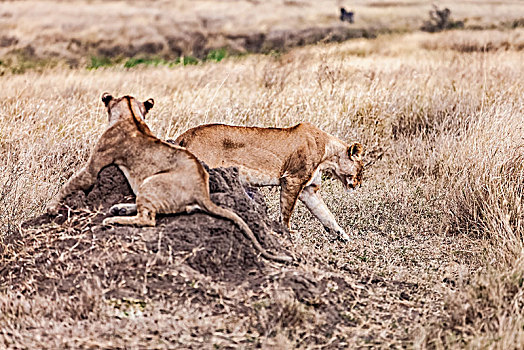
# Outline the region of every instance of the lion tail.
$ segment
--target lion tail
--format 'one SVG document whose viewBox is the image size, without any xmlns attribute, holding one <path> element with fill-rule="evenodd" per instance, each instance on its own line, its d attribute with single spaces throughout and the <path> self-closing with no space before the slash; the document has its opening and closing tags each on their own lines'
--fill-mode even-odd
<svg viewBox="0 0 524 350">
<path fill-rule="evenodd" d="M 283 263 L 289 263 L 293 261 L 292 257 L 286 256 L 277 256 L 269 253 L 263 248 L 254 235 L 252 231 L 242 218 L 232 211 L 228 209 L 220 207 L 209 200 L 204 203 L 200 203 L 200 207 L 211 214 L 228 219 L 237 225 L 240 229 L 244 231 L 253 244 L 255 248 L 259 251 L 264 258 L 275 261 Z"/>
</svg>

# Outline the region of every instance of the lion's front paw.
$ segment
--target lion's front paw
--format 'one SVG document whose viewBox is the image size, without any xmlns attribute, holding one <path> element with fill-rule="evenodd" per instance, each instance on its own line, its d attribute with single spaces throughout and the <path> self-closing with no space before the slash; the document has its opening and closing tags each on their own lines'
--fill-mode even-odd
<svg viewBox="0 0 524 350">
<path fill-rule="evenodd" d="M 325 230 L 332 235 L 330 241 L 333 242 L 337 240 L 338 240 L 344 243 L 348 243 L 351 239 L 349 235 L 341 228 L 335 229 L 331 229 L 327 227 L 324 227 Z"/>
<path fill-rule="evenodd" d="M 339 232 L 337 232 L 338 236 L 337 238 L 342 242 L 345 243 L 347 243 L 352 239 L 343 231 Z"/>
</svg>

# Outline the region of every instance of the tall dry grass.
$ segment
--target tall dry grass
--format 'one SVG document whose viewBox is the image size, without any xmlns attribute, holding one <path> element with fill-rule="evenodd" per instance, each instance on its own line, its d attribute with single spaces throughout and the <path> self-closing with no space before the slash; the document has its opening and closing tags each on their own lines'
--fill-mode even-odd
<svg viewBox="0 0 524 350">
<path fill-rule="evenodd" d="M 1 77 L 0 106 L 0 234 L 5 237 L 27 217 L 41 213 L 46 203 L 85 160 L 107 122 L 100 96 L 105 90 L 117 95 L 130 94 L 142 99 L 153 97 L 156 102 L 148 123 L 160 138 L 174 137 L 189 127 L 210 122 L 267 126 L 288 126 L 306 120 L 341 138 L 363 142 L 372 165 L 366 171 L 364 186 L 354 197 L 342 197 L 338 183 L 327 181 L 323 193 L 344 228 L 356 235 L 358 244 L 334 252 L 321 230 L 300 205 L 292 223 L 299 231 L 300 245 L 313 257 L 324 256 L 336 266 L 354 266 L 377 275 L 419 285 L 421 303 L 415 304 L 417 331 L 402 339 L 394 315 L 404 315 L 402 306 L 389 305 L 386 309 L 371 305 L 362 312 L 351 310 L 353 317 L 369 324 L 352 330 L 354 346 L 365 344 L 366 334 L 380 334 L 381 330 L 398 338 L 380 338 L 383 345 L 417 344 L 430 347 L 477 346 L 498 348 L 523 347 L 522 327 L 523 263 L 522 243 L 523 147 L 524 71 L 522 51 L 512 41 L 520 31 L 507 36 L 509 44 L 490 50 L 456 50 L 464 40 L 462 33 L 392 35 L 373 40 L 359 40 L 338 45 L 323 45 L 298 49 L 276 57 L 256 55 L 229 59 L 220 63 L 170 68 L 162 67 L 127 70 L 112 68 L 94 71 L 58 69 Z M 471 32 L 472 40 L 482 40 L 491 33 Z M 275 211 L 274 193 L 268 193 L 269 206 Z M 376 305 L 387 298 L 377 291 Z M 8 303 L 16 297 L 2 293 L 2 298 Z M 428 45 L 444 39 L 447 45 Z M 285 338 L 285 331 L 280 324 L 278 334 Z M 268 321 L 268 329 L 276 325 Z"/>
</svg>

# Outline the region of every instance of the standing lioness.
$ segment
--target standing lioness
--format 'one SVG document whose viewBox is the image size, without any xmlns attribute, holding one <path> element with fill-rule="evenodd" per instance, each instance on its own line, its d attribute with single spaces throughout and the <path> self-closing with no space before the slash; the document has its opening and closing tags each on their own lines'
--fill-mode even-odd
<svg viewBox="0 0 524 350">
<path fill-rule="evenodd" d="M 346 189 L 352 189 L 360 185 L 363 171 L 362 157 L 363 149 L 360 143 L 348 144 L 309 123 L 301 123 L 291 128 L 266 128 L 231 126 L 219 124 L 202 125 L 188 130 L 177 138 L 174 143 L 186 148 L 211 167 L 221 167 L 238 166 L 241 178 L 247 184 L 257 186 L 281 186 L 280 208 L 282 222 L 289 227 L 290 218 L 298 197 L 315 216 L 319 219 L 327 230 L 337 233 L 340 239 L 347 241 L 349 237 L 339 225 L 317 192 L 320 187 L 322 171 L 328 171 L 341 181 Z"/>
<path fill-rule="evenodd" d="M 145 115 L 153 106 L 154 102 L 151 98 L 143 103 L 128 95 L 117 99 L 106 93 L 101 98 L 107 108 L 109 120 L 109 126 L 97 142 L 85 167 L 78 172 L 63 186 L 56 197 L 48 204 L 48 213 L 56 214 L 60 204 L 68 194 L 80 190 L 88 190 L 94 183 L 100 170 L 110 164 L 115 164 L 122 170 L 136 196 L 136 215 L 131 217 L 109 217 L 102 222 L 106 225 L 114 224 L 147 226 L 155 226 L 157 213 L 176 213 L 193 210 L 199 208 L 211 214 L 231 220 L 243 230 L 260 253 L 266 258 L 283 262 L 292 261 L 288 256 L 274 256 L 264 250 L 246 223 L 234 212 L 216 205 L 211 201 L 209 191 L 209 175 L 195 156 L 184 148 L 174 146 L 160 140 L 154 136 L 144 121 Z"/>
</svg>

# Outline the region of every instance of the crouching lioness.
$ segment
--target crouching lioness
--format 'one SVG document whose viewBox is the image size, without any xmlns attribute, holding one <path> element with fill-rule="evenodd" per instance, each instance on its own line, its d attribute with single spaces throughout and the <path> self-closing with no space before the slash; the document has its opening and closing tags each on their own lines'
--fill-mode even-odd
<svg viewBox="0 0 524 350">
<path fill-rule="evenodd" d="M 187 149 L 212 168 L 235 166 L 239 168 L 242 181 L 246 184 L 256 186 L 281 186 L 280 208 L 281 212 L 281 220 L 289 229 L 290 218 L 298 197 L 302 201 L 315 217 L 319 219 L 328 231 L 336 233 L 340 239 L 346 241 L 350 238 L 338 224 L 318 193 L 321 183 L 321 175 L 323 171 L 330 172 L 341 181 L 346 189 L 353 189 L 361 184 L 363 167 L 362 158 L 363 148 L 360 143 L 348 144 L 309 123 L 302 123 L 290 128 L 266 128 L 231 126 L 219 124 L 202 125 L 191 129 L 179 136 L 173 143 Z"/>
<path fill-rule="evenodd" d="M 234 212 L 216 205 L 211 201 L 209 191 L 209 175 L 194 155 L 185 149 L 163 142 L 154 136 L 144 121 L 145 115 L 153 106 L 154 102 L 151 98 L 143 103 L 128 95 L 117 99 L 106 93 L 101 98 L 107 108 L 109 120 L 109 126 L 97 142 L 85 167 L 78 172 L 63 186 L 56 197 L 48 205 L 48 213 L 57 214 L 60 204 L 68 194 L 80 190 L 87 190 L 95 183 L 99 170 L 110 164 L 115 164 L 122 170 L 136 196 L 136 215 L 129 217 L 116 216 L 107 218 L 103 221 L 103 225 L 118 224 L 125 225 L 154 226 L 156 222 L 156 213 L 170 213 L 189 212 L 199 208 L 211 214 L 231 220 L 242 229 L 262 256 L 269 259 L 282 262 L 289 262 L 292 258 L 285 256 L 274 256 L 264 250 L 246 223 Z"/>
</svg>

